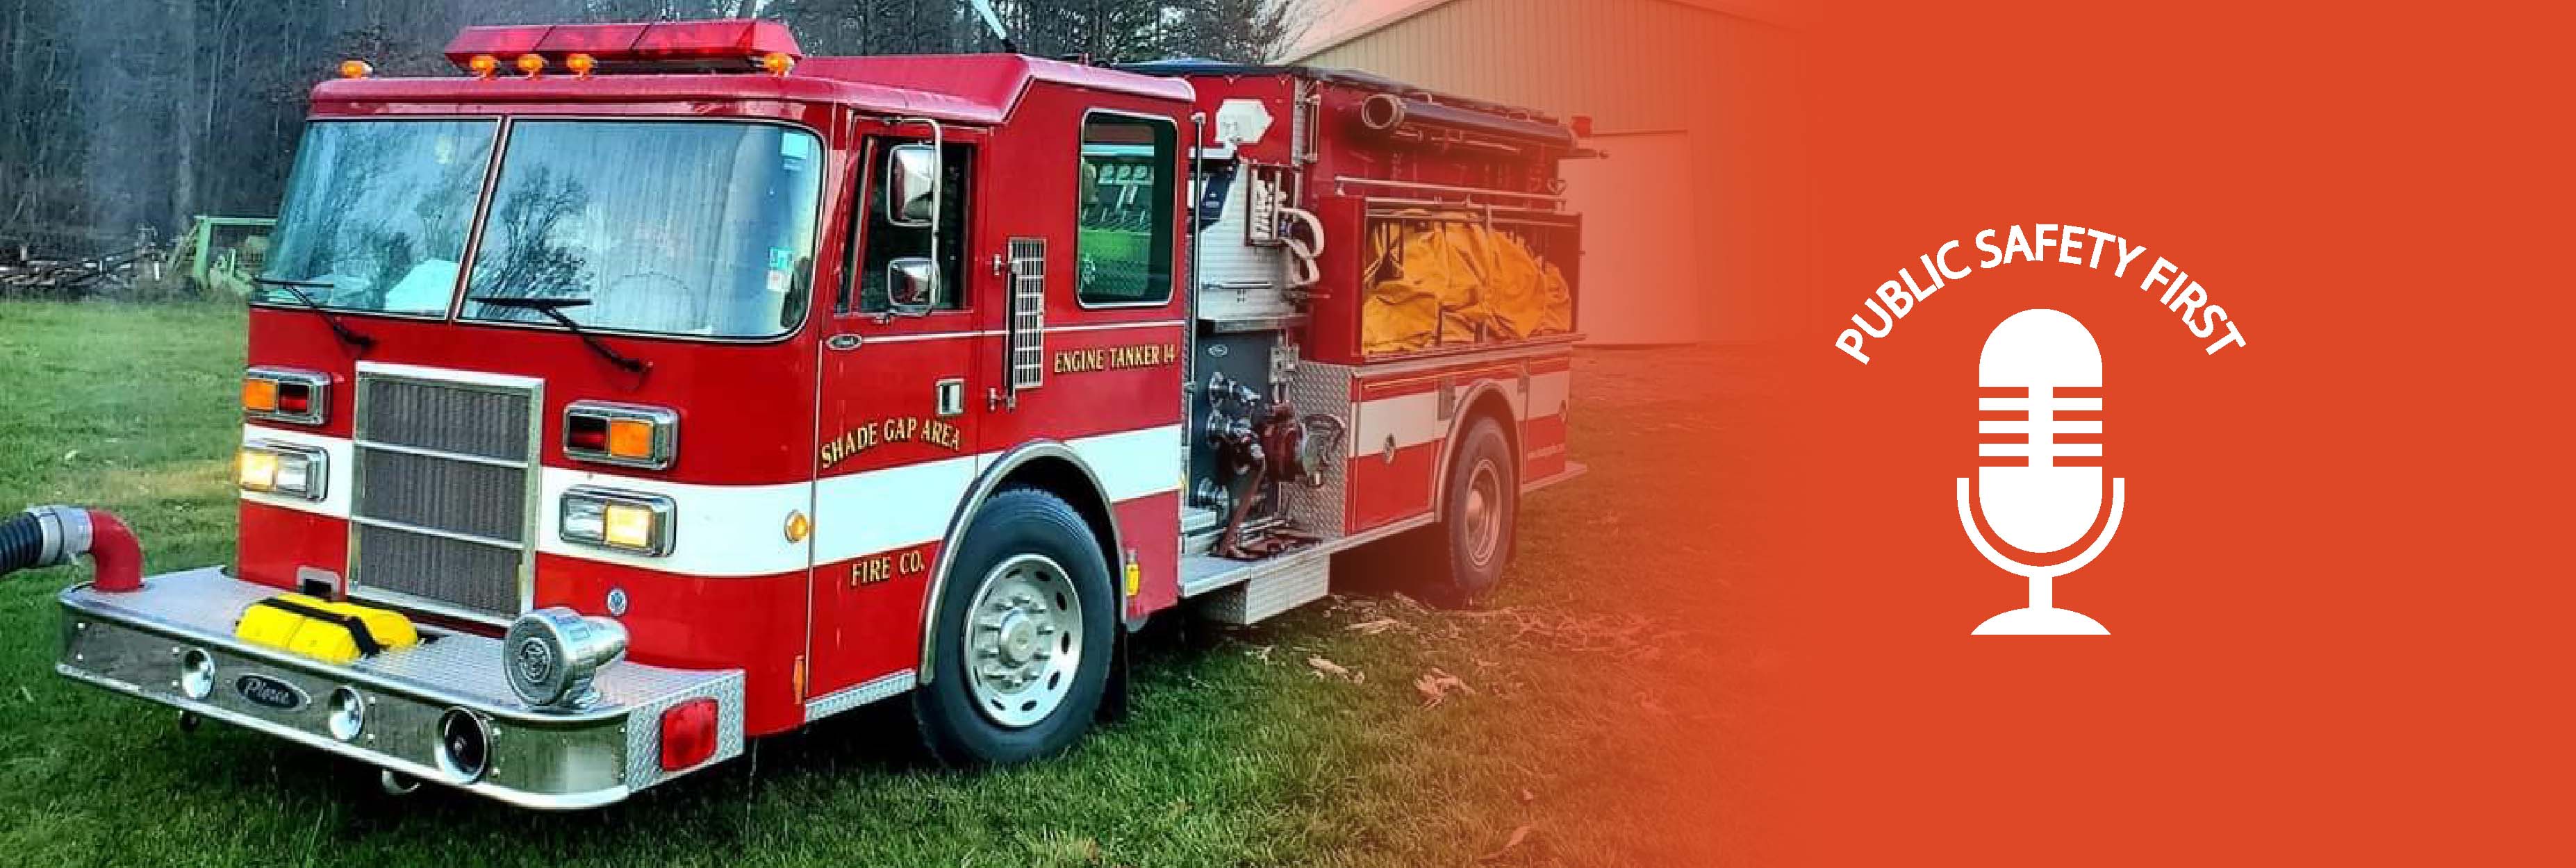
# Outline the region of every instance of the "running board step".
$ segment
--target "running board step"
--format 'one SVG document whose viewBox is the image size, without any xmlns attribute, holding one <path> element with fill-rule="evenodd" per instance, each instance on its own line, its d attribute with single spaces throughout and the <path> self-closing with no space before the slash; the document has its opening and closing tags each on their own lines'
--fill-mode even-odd
<svg viewBox="0 0 2576 868">
<path fill-rule="evenodd" d="M 1200 609 L 1210 619 L 1239 626 L 1256 623 L 1325 596 L 1329 591 L 1330 550 L 1311 548 L 1256 562 L 1242 562 L 1210 557 L 1185 558 L 1184 573 L 1205 594 Z M 1191 583 L 1185 583 L 1184 594 L 1191 594 Z"/>
</svg>

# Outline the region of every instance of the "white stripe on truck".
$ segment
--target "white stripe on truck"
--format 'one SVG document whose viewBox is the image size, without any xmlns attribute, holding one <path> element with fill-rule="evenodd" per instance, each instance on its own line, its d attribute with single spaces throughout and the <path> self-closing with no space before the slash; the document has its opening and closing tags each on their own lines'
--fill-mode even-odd
<svg viewBox="0 0 2576 868">
<path fill-rule="evenodd" d="M 980 471 L 1003 453 L 994 451 L 822 479 L 816 484 L 701 485 L 565 467 L 541 467 L 537 549 L 548 554 L 687 575 L 718 577 L 773 575 L 878 552 L 941 540 L 953 511 Z M 559 531 L 561 494 L 580 484 L 668 496 L 677 504 L 672 553 L 650 557 L 562 542 Z M 1066 444 L 1090 466 L 1113 503 L 1178 490 L 1181 461 L 1180 424 L 1077 438 Z M 311 446 L 329 453 L 330 479 L 323 502 L 242 491 L 242 499 L 346 520 L 350 513 L 354 455 L 348 439 L 246 424 L 243 437 Z M 783 532 L 790 511 L 810 509 L 816 525 L 809 543 L 788 543 Z"/>
</svg>

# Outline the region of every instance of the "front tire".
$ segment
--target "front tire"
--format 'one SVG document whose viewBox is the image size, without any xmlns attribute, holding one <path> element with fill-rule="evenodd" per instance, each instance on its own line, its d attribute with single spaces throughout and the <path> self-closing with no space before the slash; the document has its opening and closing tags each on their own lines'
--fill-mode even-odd
<svg viewBox="0 0 2576 868">
<path fill-rule="evenodd" d="M 1023 762 L 1063 751 L 1087 729 L 1099 709 L 1111 663 L 1117 620 L 1106 558 L 1083 518 L 1060 498 L 1037 488 L 1008 488 L 988 498 L 970 524 L 938 602 L 934 623 L 934 679 L 912 696 L 925 747 L 941 762 L 960 765 L 996 765 Z"/>
</svg>

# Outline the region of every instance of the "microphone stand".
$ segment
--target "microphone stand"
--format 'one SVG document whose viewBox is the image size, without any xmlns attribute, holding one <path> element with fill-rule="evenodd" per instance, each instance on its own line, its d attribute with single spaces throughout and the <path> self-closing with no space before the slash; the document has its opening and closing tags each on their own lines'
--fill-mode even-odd
<svg viewBox="0 0 2576 868">
<path fill-rule="evenodd" d="M 2029 607 L 2002 613 L 1983 622 L 1972 634 L 1987 635 L 2063 635 L 2076 634 L 2107 635 L 2107 629 L 2087 615 L 2053 607 L 2053 579 L 2084 567 L 2100 554 L 2115 533 L 2125 509 L 2125 478 L 2114 477 L 2112 502 L 2105 525 L 2091 545 L 2076 557 L 2053 565 L 2035 566 L 2012 560 L 1998 551 L 1977 527 L 1972 511 L 1970 478 L 1957 478 L 1957 503 L 1964 530 L 1981 554 L 2001 569 L 2029 579 Z"/>
</svg>

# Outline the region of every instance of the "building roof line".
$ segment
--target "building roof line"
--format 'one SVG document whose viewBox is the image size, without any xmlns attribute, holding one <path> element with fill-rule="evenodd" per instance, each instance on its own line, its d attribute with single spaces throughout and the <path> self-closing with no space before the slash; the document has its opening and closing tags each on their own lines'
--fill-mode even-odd
<svg viewBox="0 0 2576 868">
<path fill-rule="evenodd" d="M 1369 34 L 1383 30 L 1403 21 L 1454 1 L 1450 0 L 1415 0 L 1395 8 L 1391 11 L 1333 33 L 1316 42 L 1291 46 L 1288 56 L 1280 59 L 1286 62 L 1301 61 Z"/>
<path fill-rule="evenodd" d="M 1278 63 L 1299 63 L 1338 47 L 1452 3 L 1457 0 L 1411 0 L 1395 6 L 1386 12 L 1334 31 L 1317 40 L 1292 45 Z M 1804 28 L 1802 19 L 1788 10 L 1755 11 L 1754 7 L 1766 4 L 1742 0 L 1655 0 L 1689 7 L 1703 11 L 1796 30 Z M 1349 0 L 1355 3 L 1365 3 L 1369 0 Z"/>
</svg>

